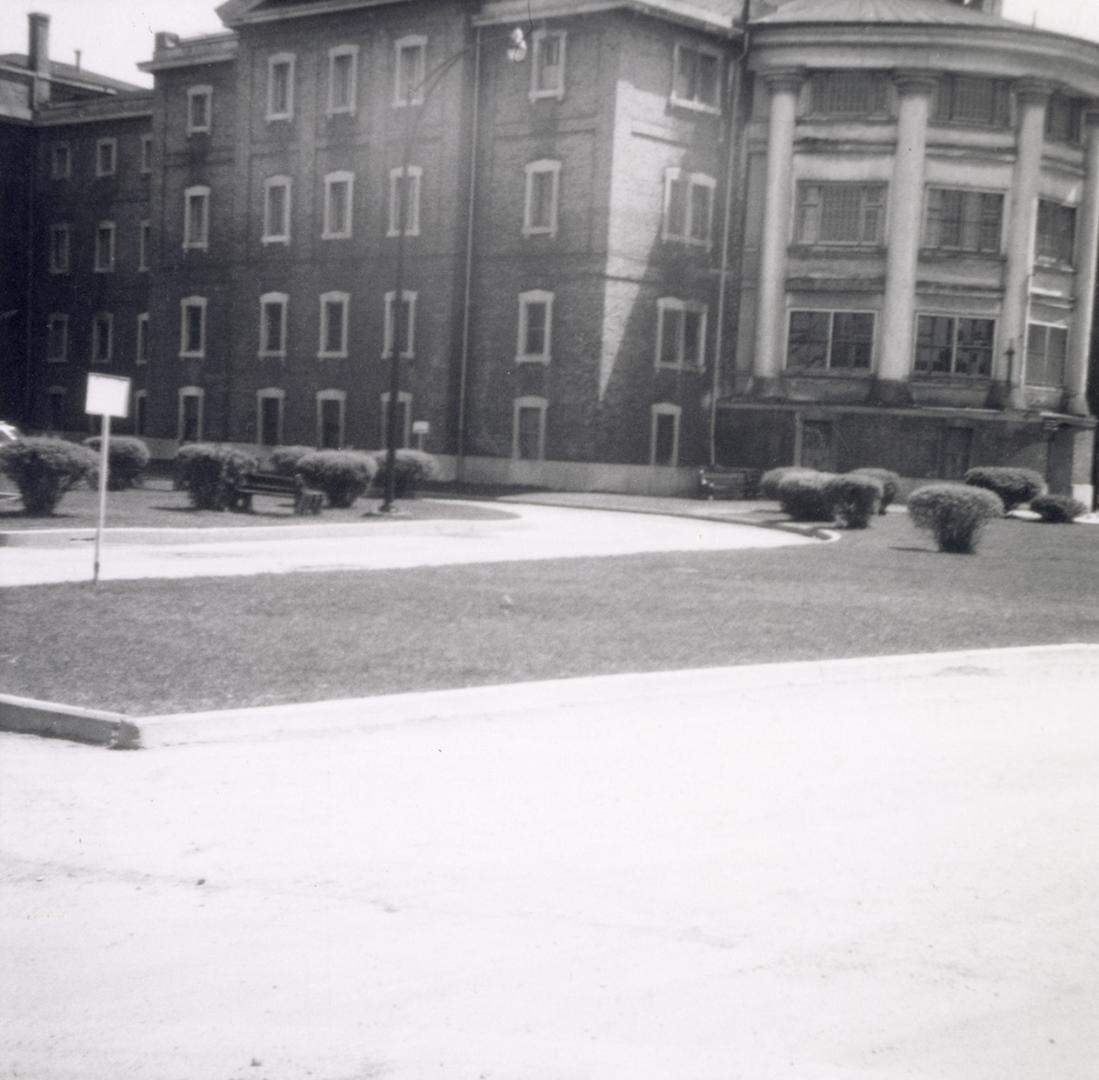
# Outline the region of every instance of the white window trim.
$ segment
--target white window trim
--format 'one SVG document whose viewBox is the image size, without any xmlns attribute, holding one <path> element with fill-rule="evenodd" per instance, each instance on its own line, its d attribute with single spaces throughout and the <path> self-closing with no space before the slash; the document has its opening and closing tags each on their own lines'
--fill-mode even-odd
<svg viewBox="0 0 1099 1080">
<path fill-rule="evenodd" d="M 405 343 L 405 348 L 399 356 L 403 359 L 413 359 L 415 355 L 415 339 L 418 292 L 413 290 L 402 290 L 402 299 L 408 306 L 409 310 L 407 339 Z M 387 291 L 385 295 L 383 358 L 390 357 L 394 345 L 394 311 L 395 291 Z"/>
<path fill-rule="evenodd" d="M 404 218 L 409 224 L 404 234 L 407 237 L 420 237 L 420 223 L 421 193 L 423 169 L 416 165 L 409 165 L 407 171 L 407 177 L 411 181 L 408 185 L 410 197 L 406 206 Z M 405 174 L 404 168 L 399 166 L 390 170 L 389 220 L 386 236 L 392 238 L 400 235 L 397 209 L 399 185 Z"/>
<path fill-rule="evenodd" d="M 150 256 L 150 248 L 152 237 L 152 223 L 150 219 L 143 219 L 139 224 L 139 262 L 137 268 L 139 272 L 147 272 L 151 269 Z"/>
<path fill-rule="evenodd" d="M 289 245 L 290 241 L 291 217 L 292 181 L 290 177 L 281 175 L 265 178 L 264 183 L 263 220 L 263 232 L 260 243 L 267 245 L 277 243 Z M 283 214 L 283 221 L 279 223 L 271 222 L 271 191 L 276 188 L 284 189 Z M 281 231 L 272 231 L 272 226 L 277 224 Z"/>
<path fill-rule="evenodd" d="M 516 359 L 518 363 L 537 363 L 550 364 L 552 355 L 552 337 L 554 293 L 546 290 L 529 290 L 519 294 L 518 325 Z M 529 308 L 537 304 L 545 305 L 545 339 L 543 351 L 539 353 L 529 353 L 525 351 L 529 326 Z"/>
<path fill-rule="evenodd" d="M 256 394 L 256 442 L 260 445 L 281 445 L 283 441 L 284 419 L 286 390 L 275 387 L 269 387 L 258 390 Z M 266 444 L 262 442 L 263 430 L 263 404 L 264 400 L 274 400 L 278 402 L 276 429 L 276 439 L 274 444 Z"/>
<path fill-rule="evenodd" d="M 1048 383 L 1030 383 L 1028 379 L 1030 374 L 1030 352 L 1029 347 L 1030 327 L 1035 326 L 1043 328 L 1046 332 L 1046 354 L 1048 358 L 1049 330 L 1056 330 L 1065 333 L 1065 348 L 1064 371 L 1061 385 L 1063 386 L 1071 355 L 1072 335 L 1072 325 L 1061 323 L 1053 323 L 1043 320 L 1028 318 L 1026 325 L 1026 346 L 1023 351 L 1022 368 L 1020 375 L 1020 381 L 1024 386 L 1043 387 L 1049 387 L 1055 385 Z"/>
<path fill-rule="evenodd" d="M 315 396 L 316 424 L 316 446 L 323 447 L 323 403 L 327 401 L 335 401 L 339 403 L 339 435 L 338 444 L 342 447 L 346 441 L 346 391 L 337 389 L 325 389 L 317 392 Z"/>
<path fill-rule="evenodd" d="M 69 358 L 69 314 L 54 312 L 47 316 L 46 362 L 51 363 L 66 363 Z M 56 323 L 62 327 L 61 336 L 61 346 L 60 355 L 51 355 L 50 350 L 50 342 L 53 335 L 52 326 Z"/>
<path fill-rule="evenodd" d="M 655 350 L 655 366 L 659 369 L 690 371 L 703 371 L 705 366 L 705 346 L 707 334 L 708 314 L 708 305 L 695 301 L 685 301 L 678 298 L 662 297 L 657 300 L 657 309 L 658 313 Z M 699 355 L 695 358 L 690 358 L 683 354 L 682 362 L 677 355 L 675 362 L 668 362 L 662 358 L 665 313 L 669 311 L 688 312 L 701 314 L 698 339 L 699 343 Z M 677 354 L 686 346 L 684 340 L 677 349 Z M 680 320 L 681 329 L 685 329 L 685 321 Z"/>
<path fill-rule="evenodd" d="M 295 89 L 296 55 L 287 51 L 269 56 L 267 62 L 267 87 L 265 120 L 268 122 L 282 120 L 293 120 L 295 101 Z M 273 107 L 274 87 L 273 74 L 275 67 L 281 65 L 288 66 L 287 81 L 286 110 L 276 112 Z"/>
<path fill-rule="evenodd" d="M 525 165 L 525 187 L 524 212 L 522 236 L 542 236 L 553 237 L 557 235 L 560 200 L 560 176 L 562 164 L 559 160 L 541 159 Z M 552 175 L 551 222 L 547 225 L 533 225 L 531 218 L 533 206 L 532 200 L 534 175 L 548 174 Z"/>
<path fill-rule="evenodd" d="M 393 62 L 394 66 L 393 85 L 393 107 L 403 107 L 422 104 L 424 88 L 422 78 L 418 85 L 412 88 L 412 95 L 405 95 L 400 76 L 402 72 L 401 57 L 404 51 L 418 48 L 421 52 L 422 60 L 420 68 L 425 75 L 427 70 L 427 36 L 414 34 L 398 38 L 394 43 Z"/>
<path fill-rule="evenodd" d="M 550 98 L 560 100 L 564 98 L 565 90 L 565 81 L 567 33 L 563 30 L 551 30 L 542 28 L 535 31 L 531 37 L 531 79 L 529 97 L 531 101 Z M 560 42 L 560 52 L 559 75 L 557 85 L 551 88 L 538 88 L 538 75 L 544 69 L 541 63 L 543 44 L 547 38 L 558 38 Z"/>
<path fill-rule="evenodd" d="M 92 316 L 91 325 L 91 337 L 90 360 L 91 365 L 104 366 L 109 365 L 113 362 L 114 348 L 113 314 L 108 312 L 97 312 Z M 107 346 L 105 355 L 97 356 L 96 347 L 98 336 L 97 329 L 99 325 L 107 325 Z"/>
<path fill-rule="evenodd" d="M 672 105 L 710 115 L 721 115 L 722 79 L 722 55 L 720 51 L 697 43 L 684 41 L 675 43 L 673 59 L 672 83 L 669 99 Z M 677 75 L 680 68 L 680 56 L 683 50 L 688 50 L 713 57 L 718 61 L 716 83 L 718 104 L 711 105 L 692 99 L 680 98 L 676 92 Z"/>
<path fill-rule="evenodd" d="M 115 271 L 116 257 L 116 246 L 117 232 L 115 222 L 106 220 L 97 223 L 95 233 L 93 272 L 98 273 L 111 273 Z M 101 261 L 100 237 L 105 229 L 108 239 L 108 249 L 105 264 Z"/>
<path fill-rule="evenodd" d="M 545 397 L 529 395 L 515 398 L 513 402 L 512 431 L 512 446 L 511 457 L 515 460 L 526 460 L 545 461 L 545 453 L 548 401 Z M 519 421 L 520 411 L 525 408 L 531 408 L 538 409 L 540 413 L 538 439 L 538 453 L 536 458 L 520 458 L 519 450 L 520 438 L 520 426 Z"/>
<path fill-rule="evenodd" d="M 135 352 L 134 357 L 135 366 L 147 365 L 149 358 L 149 339 L 150 317 L 148 311 L 137 314 L 136 321 Z M 143 350 L 143 336 L 145 348 Z"/>
<path fill-rule="evenodd" d="M 348 357 L 348 338 L 350 294 L 340 291 L 330 291 L 320 295 L 319 302 L 320 307 L 319 322 L 320 331 L 317 355 L 318 359 L 340 359 Z M 341 302 L 341 349 L 334 351 L 325 351 L 328 326 L 328 305 L 333 302 Z"/>
<path fill-rule="evenodd" d="M 71 226 L 67 223 L 55 223 L 50 226 L 50 235 L 48 255 L 49 269 L 49 274 L 67 274 L 71 272 Z M 64 259 L 63 264 L 55 263 L 54 256 L 56 247 L 54 237 L 63 235 L 65 237 L 64 246 Z"/>
<path fill-rule="evenodd" d="M 140 149 L 140 174 L 147 175 L 152 173 L 152 158 L 153 136 L 149 134 L 145 134 L 141 136 Z"/>
<path fill-rule="evenodd" d="M 398 391 L 398 408 L 404 404 L 403 421 L 399 446 L 404 449 L 411 445 L 412 402 L 413 398 L 410 391 Z M 382 446 L 388 446 L 388 428 L 390 393 L 386 391 L 380 395 L 381 411 L 381 424 Z"/>
<path fill-rule="evenodd" d="M 52 180 L 63 180 L 71 178 L 72 166 L 71 144 L 67 141 L 59 141 L 51 144 L 50 153 L 50 176 Z M 58 156 L 63 154 L 64 164 L 64 169 L 58 169 Z"/>
<path fill-rule="evenodd" d="M 184 217 L 183 246 L 184 250 L 207 250 L 209 246 L 210 218 L 210 187 L 206 185 L 195 185 L 184 190 Z M 203 232 L 199 238 L 192 240 L 191 204 L 194 198 L 200 198 L 203 202 Z"/>
<path fill-rule="evenodd" d="M 200 296 L 189 296 L 181 299 L 180 304 L 180 337 L 179 354 L 180 358 L 199 359 L 204 359 L 206 354 L 207 334 L 207 298 Z M 185 348 L 187 341 L 187 312 L 193 308 L 198 308 L 201 312 L 199 328 L 200 330 L 198 348 L 189 350 Z"/>
<path fill-rule="evenodd" d="M 329 48 L 327 111 L 328 116 L 344 114 L 352 115 L 356 112 L 358 89 L 357 83 L 359 60 L 359 46 L 349 44 Z M 349 102 L 345 105 L 335 105 L 333 99 L 335 84 L 334 75 L 337 59 L 344 56 L 351 56 L 349 92 Z"/>
<path fill-rule="evenodd" d="M 177 396 L 177 441 L 183 442 L 184 401 L 188 398 L 196 399 L 198 403 L 195 441 L 202 441 L 204 434 L 204 412 L 205 392 L 204 388 L 196 386 L 185 386 L 178 389 Z"/>
<path fill-rule="evenodd" d="M 95 163 L 95 174 L 97 178 L 112 176 L 116 175 L 118 163 L 117 156 L 117 139 L 113 137 L 103 137 L 96 140 Z M 111 154 L 111 168 L 107 170 L 102 168 L 102 157 L 101 150 L 110 146 Z"/>
<path fill-rule="evenodd" d="M 662 236 L 663 240 L 687 244 L 709 250 L 712 246 L 713 217 L 717 183 L 715 178 L 704 173 L 690 173 L 678 167 L 668 167 L 665 171 L 663 222 Z M 695 187 L 704 187 L 710 192 L 709 198 L 705 240 L 693 237 L 694 215 L 693 191 Z M 670 231 L 672 193 L 675 181 L 686 180 L 687 184 L 684 212 L 684 231 L 682 235 Z"/>
<path fill-rule="evenodd" d="M 213 89 L 211 85 L 196 85 L 188 88 L 187 97 L 186 135 L 207 134 L 212 130 L 212 107 Z M 193 120 L 193 106 L 194 98 L 202 97 L 206 98 L 205 109 L 205 124 L 195 124 Z"/>
<path fill-rule="evenodd" d="M 352 237 L 353 229 L 354 173 L 344 170 L 340 170 L 326 175 L 324 181 L 324 197 L 322 239 L 346 239 Z M 347 187 L 346 216 L 346 225 L 345 229 L 338 231 L 332 229 L 332 187 L 338 183 L 345 183 Z"/>
<path fill-rule="evenodd" d="M 147 426 L 147 412 L 148 392 L 144 389 L 134 390 L 132 397 L 132 408 L 133 426 L 135 435 L 141 436 L 145 434 Z"/>
<path fill-rule="evenodd" d="M 276 358 L 285 358 L 287 349 L 288 305 L 289 297 L 287 293 L 279 292 L 270 292 L 261 295 L 259 303 L 259 341 L 258 356 L 263 359 Z M 272 304 L 278 304 L 280 308 L 280 337 L 282 345 L 281 349 L 271 349 L 267 340 L 267 325 L 265 317 L 265 307 Z"/>
<path fill-rule="evenodd" d="M 682 410 L 681 406 L 671 403 L 664 402 L 655 404 L 650 407 L 650 448 L 649 463 L 651 467 L 672 468 L 678 467 Z M 674 417 L 673 432 L 672 461 L 666 465 L 658 465 L 656 458 L 658 422 L 658 417 L 668 415 Z"/>
</svg>

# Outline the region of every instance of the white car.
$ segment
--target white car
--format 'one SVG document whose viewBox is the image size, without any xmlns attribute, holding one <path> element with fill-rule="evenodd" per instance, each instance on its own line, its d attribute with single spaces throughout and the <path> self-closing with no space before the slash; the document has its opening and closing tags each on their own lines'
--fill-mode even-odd
<svg viewBox="0 0 1099 1080">
<path fill-rule="evenodd" d="M 18 427 L 13 424 L 4 421 L 0 421 L 0 445 L 16 441 L 22 438 L 22 433 Z"/>
</svg>

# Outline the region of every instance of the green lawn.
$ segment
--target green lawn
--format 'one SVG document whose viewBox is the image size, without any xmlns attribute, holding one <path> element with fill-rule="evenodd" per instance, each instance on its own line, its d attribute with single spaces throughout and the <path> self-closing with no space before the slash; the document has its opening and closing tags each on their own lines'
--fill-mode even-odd
<svg viewBox="0 0 1099 1080">
<path fill-rule="evenodd" d="M 335 572 L 279 576 L 41 586 L 4 590 L 0 654 L 0 688 L 5 692 L 140 714 L 287 701 L 298 701 L 603 673 L 1042 643 L 1099 642 L 1099 526 L 1050 526 L 1011 520 L 993 522 L 977 556 L 942 556 L 903 514 L 890 514 L 864 532 L 845 533 L 840 542 L 809 547 L 482 565 L 365 573 Z"/>
</svg>

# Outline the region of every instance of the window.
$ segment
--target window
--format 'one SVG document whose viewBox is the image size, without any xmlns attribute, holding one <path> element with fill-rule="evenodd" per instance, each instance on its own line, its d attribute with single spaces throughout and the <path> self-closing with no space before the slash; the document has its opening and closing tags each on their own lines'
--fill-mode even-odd
<svg viewBox="0 0 1099 1080">
<path fill-rule="evenodd" d="M 68 224 L 55 224 L 50 227 L 49 246 L 49 272 L 55 274 L 68 273 L 70 269 L 70 228 Z"/>
<path fill-rule="evenodd" d="M 103 177 L 112 176 L 116 173 L 117 163 L 117 140 L 112 137 L 98 139 L 96 143 L 96 177 Z"/>
<path fill-rule="evenodd" d="M 51 144 L 50 155 L 50 177 L 54 180 L 68 179 L 71 175 L 71 150 L 68 142 L 60 142 Z"/>
<path fill-rule="evenodd" d="M 277 243 L 290 244 L 290 213 L 291 181 L 289 177 L 277 176 L 264 180 L 264 211 L 262 244 Z"/>
<path fill-rule="evenodd" d="M 671 298 L 662 298 L 657 301 L 657 316 L 656 366 L 677 369 L 701 369 L 704 362 L 704 350 L 707 316 L 707 309 L 704 304 Z"/>
<path fill-rule="evenodd" d="M 139 254 L 138 271 L 146 271 L 150 270 L 150 258 L 152 235 L 152 222 L 147 219 L 141 221 L 139 225 Z"/>
<path fill-rule="evenodd" d="M 96 364 L 109 364 L 112 358 L 113 350 L 113 314 L 100 312 L 93 315 L 91 330 L 91 363 Z"/>
<path fill-rule="evenodd" d="M 656 466 L 669 466 L 674 467 L 678 465 L 679 432 L 682 411 L 680 406 L 669 403 L 661 403 L 651 406 L 650 451 L 650 464 Z"/>
<path fill-rule="evenodd" d="M 931 315 L 918 315 L 914 369 L 916 373 L 926 375 L 953 375 L 987 377 L 991 374 L 995 324 L 994 320 Z"/>
<path fill-rule="evenodd" d="M 928 188 L 923 242 L 925 247 L 933 250 L 960 251 L 997 254 L 1001 248 L 1003 205 L 1003 194 L 939 188 Z"/>
<path fill-rule="evenodd" d="M 212 87 L 207 85 L 190 87 L 187 92 L 187 118 L 186 131 L 188 135 L 199 133 L 209 133 L 212 125 Z"/>
<path fill-rule="evenodd" d="M 180 346 L 179 356 L 204 359 L 206 339 L 206 315 L 207 299 L 197 295 L 181 299 Z"/>
<path fill-rule="evenodd" d="M 671 99 L 673 104 L 706 111 L 717 112 L 720 106 L 720 54 L 715 50 L 678 43 L 675 47 L 673 85 Z"/>
<path fill-rule="evenodd" d="M 678 168 L 672 168 L 665 171 L 664 216 L 663 239 L 709 247 L 710 243 L 714 197 L 716 182 L 713 178 L 701 173 L 689 174 Z"/>
<path fill-rule="evenodd" d="M 556 236 L 558 221 L 559 185 L 561 166 L 560 161 L 542 160 L 528 164 L 525 168 L 526 178 L 523 236 L 539 235 Z"/>
<path fill-rule="evenodd" d="M 115 226 L 113 222 L 104 221 L 97 225 L 95 236 L 94 265 L 94 271 L 98 273 L 107 272 L 113 272 L 115 268 Z"/>
<path fill-rule="evenodd" d="M 389 224 L 386 236 L 394 237 L 400 234 L 399 223 L 403 221 L 403 231 L 406 236 L 420 236 L 420 201 L 422 170 L 419 166 L 409 166 L 406 177 L 401 167 L 390 170 Z"/>
<path fill-rule="evenodd" d="M 796 226 L 796 243 L 810 245 L 840 245 L 873 246 L 882 242 L 886 184 L 836 183 L 816 183 L 804 182 L 799 184 Z"/>
<path fill-rule="evenodd" d="M 343 171 L 328 174 L 325 178 L 324 217 L 322 235 L 323 239 L 348 238 L 352 236 L 352 206 L 354 177 L 352 173 Z"/>
<path fill-rule="evenodd" d="M 1055 93 L 1048 100 L 1045 116 L 1045 136 L 1047 140 L 1068 143 L 1079 143 L 1081 138 L 1081 110 L 1080 103 L 1061 94 Z"/>
<path fill-rule="evenodd" d="M 1025 368 L 1025 381 L 1027 385 L 1038 386 L 1060 387 L 1064 386 L 1068 340 L 1068 330 L 1062 327 L 1031 322 L 1028 326 Z"/>
<path fill-rule="evenodd" d="M 399 391 L 397 399 L 397 415 L 395 427 L 397 434 L 397 447 L 409 447 L 410 437 L 412 394 L 406 391 Z M 390 393 L 386 392 L 381 395 L 381 446 L 388 446 L 389 414 Z"/>
<path fill-rule="evenodd" d="M 152 170 L 152 156 L 153 140 L 151 135 L 144 135 L 141 137 L 140 150 L 140 170 L 142 174 L 149 174 Z"/>
<path fill-rule="evenodd" d="M 294 103 L 294 80 L 295 58 L 293 54 L 281 53 L 270 56 L 268 60 L 267 110 L 266 117 L 267 121 L 292 119 Z"/>
<path fill-rule="evenodd" d="M 330 389 L 321 391 L 316 394 L 317 433 L 316 444 L 320 449 L 340 449 L 345 443 L 345 421 L 346 391 Z"/>
<path fill-rule="evenodd" d="M 257 391 L 257 441 L 264 446 L 275 446 L 281 444 L 282 438 L 285 391 L 278 388 L 268 388 Z"/>
<path fill-rule="evenodd" d="M 133 398 L 133 430 L 135 435 L 142 436 L 147 434 L 148 395 L 145 389 L 134 391 Z"/>
<path fill-rule="evenodd" d="M 552 320 L 554 293 L 541 290 L 532 290 L 519 294 L 517 361 L 550 363 L 552 348 Z"/>
<path fill-rule="evenodd" d="M 46 360 L 50 362 L 65 362 L 68 358 L 68 314 L 53 313 L 48 316 L 47 325 L 47 339 Z"/>
<path fill-rule="evenodd" d="M 140 365 L 148 364 L 150 358 L 149 323 L 149 314 L 145 312 L 137 315 L 136 331 L 135 364 Z"/>
<path fill-rule="evenodd" d="M 1007 126 L 1009 118 L 1009 89 L 1006 83 L 992 79 L 966 76 L 945 76 L 938 82 L 933 109 L 933 119 L 938 122 L 962 123 L 998 127 Z"/>
<path fill-rule="evenodd" d="M 199 441 L 203 438 L 204 404 L 204 391 L 201 387 L 187 386 L 179 389 L 178 398 L 177 437 L 180 442 Z"/>
<path fill-rule="evenodd" d="M 284 293 L 272 292 L 260 296 L 260 319 L 259 352 L 260 357 L 268 358 L 272 357 L 281 358 L 286 356 L 287 339 L 288 295 Z"/>
<path fill-rule="evenodd" d="M 191 249 L 204 250 L 208 248 L 209 226 L 209 210 L 210 188 L 206 186 L 196 186 L 185 189 L 184 222 L 184 233 L 183 246 L 185 250 Z"/>
<path fill-rule="evenodd" d="M 786 367 L 790 370 L 869 370 L 872 360 L 875 317 L 873 313 L 834 311 L 790 311 Z"/>
<path fill-rule="evenodd" d="M 405 290 L 402 295 L 400 332 L 402 348 L 400 354 L 401 358 L 411 359 L 415 353 L 415 327 L 417 292 Z M 383 356 L 390 356 L 396 345 L 394 341 L 394 292 L 386 292 L 385 297 L 384 342 Z"/>
<path fill-rule="evenodd" d="M 546 417 L 548 405 L 546 398 L 531 396 L 515 398 L 513 409 L 513 442 L 512 455 L 515 459 L 538 461 L 544 460 L 545 454 Z"/>
<path fill-rule="evenodd" d="M 1037 222 L 1036 256 L 1040 260 L 1069 264 L 1073 264 L 1076 224 L 1076 211 L 1074 207 L 1062 205 L 1045 200 L 1039 200 Z"/>
<path fill-rule="evenodd" d="M 395 41 L 394 84 L 394 97 L 393 102 L 395 106 L 419 105 L 423 100 L 423 86 L 426 68 L 426 37 L 419 35 L 409 35 Z"/>
<path fill-rule="evenodd" d="M 63 430 L 65 426 L 65 421 L 67 390 L 63 387 L 57 386 L 50 386 L 46 392 L 47 408 L 47 425 L 49 430 L 55 432 Z"/>
<path fill-rule="evenodd" d="M 818 72 L 811 77 L 809 87 L 809 110 L 812 115 L 839 117 L 872 116 L 886 115 L 888 109 L 887 84 L 883 77 L 876 73 L 849 71 Z"/>
<path fill-rule="evenodd" d="M 536 30 L 532 36 L 531 80 L 530 99 L 551 98 L 561 99 L 564 95 L 565 50 L 566 38 L 565 31 Z"/>
<path fill-rule="evenodd" d="M 329 49 L 329 71 L 328 104 L 328 114 L 354 113 L 356 105 L 358 46 L 344 45 Z"/>
<path fill-rule="evenodd" d="M 320 295 L 320 334 L 318 358 L 345 358 L 348 354 L 348 333 L 349 293 L 333 291 Z"/>
</svg>

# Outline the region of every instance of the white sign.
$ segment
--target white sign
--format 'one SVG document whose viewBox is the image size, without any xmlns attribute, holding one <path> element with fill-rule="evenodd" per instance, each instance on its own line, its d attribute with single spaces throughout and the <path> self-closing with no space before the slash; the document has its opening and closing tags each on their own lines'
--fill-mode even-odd
<svg viewBox="0 0 1099 1080">
<path fill-rule="evenodd" d="M 430 423 L 425 420 L 417 420 L 412 422 L 412 435 L 426 435 L 430 433 Z"/>
<path fill-rule="evenodd" d="M 131 383 L 131 379 L 126 377 L 90 373 L 88 378 L 85 410 L 87 414 L 122 418 L 128 418 Z"/>
</svg>

